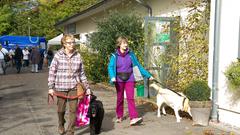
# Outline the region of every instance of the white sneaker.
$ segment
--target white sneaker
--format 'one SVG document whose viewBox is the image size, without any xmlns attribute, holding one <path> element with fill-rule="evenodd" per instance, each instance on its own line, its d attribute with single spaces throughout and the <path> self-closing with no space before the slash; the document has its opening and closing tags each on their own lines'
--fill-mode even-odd
<svg viewBox="0 0 240 135">
<path fill-rule="evenodd" d="M 130 125 L 132 126 L 140 124 L 144 121 L 143 120 L 140 116 L 140 118 L 135 118 L 130 121 Z"/>
<path fill-rule="evenodd" d="M 121 123 L 122 122 L 122 118 L 117 118 L 116 121 L 116 123 Z"/>
</svg>

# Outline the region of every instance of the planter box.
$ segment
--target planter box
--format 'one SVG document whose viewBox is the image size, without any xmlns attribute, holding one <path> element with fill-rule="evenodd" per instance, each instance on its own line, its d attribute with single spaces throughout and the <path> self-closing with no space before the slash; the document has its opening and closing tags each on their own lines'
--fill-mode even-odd
<svg viewBox="0 0 240 135">
<path fill-rule="evenodd" d="M 192 118 L 193 122 L 193 125 L 197 125 L 208 126 L 210 115 L 212 107 L 212 101 L 191 101 L 189 102 L 191 109 Z"/>
</svg>

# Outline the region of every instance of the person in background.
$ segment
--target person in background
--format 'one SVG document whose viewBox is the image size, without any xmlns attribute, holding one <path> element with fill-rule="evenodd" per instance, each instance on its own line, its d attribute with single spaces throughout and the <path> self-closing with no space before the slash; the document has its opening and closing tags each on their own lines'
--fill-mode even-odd
<svg viewBox="0 0 240 135">
<path fill-rule="evenodd" d="M 39 47 L 40 59 L 38 65 L 38 70 L 42 70 L 43 66 L 44 58 L 45 49 L 43 49 L 40 45 Z"/>
<path fill-rule="evenodd" d="M 47 53 L 47 58 L 46 56 L 48 63 L 48 69 L 50 67 L 52 60 L 54 56 L 54 54 L 52 50 L 51 51 L 51 47 L 49 47 Z"/>
<path fill-rule="evenodd" d="M 23 59 L 24 63 L 23 62 L 23 67 L 28 67 L 29 65 L 29 56 L 30 54 L 27 47 L 25 47 L 22 51 L 23 55 Z"/>
<path fill-rule="evenodd" d="M 38 73 L 38 66 L 40 59 L 40 54 L 38 50 L 37 51 L 36 47 L 32 47 L 32 50 L 30 54 L 30 59 L 32 66 L 31 72 L 34 73 Z"/>
<path fill-rule="evenodd" d="M 138 61 L 137 58 L 133 52 L 129 50 L 128 45 L 128 39 L 125 37 L 119 37 L 116 42 L 117 42 L 117 47 L 116 52 L 111 55 L 110 60 L 108 66 L 108 70 L 110 78 L 110 82 L 115 84 L 116 89 L 117 93 L 117 97 L 116 114 L 117 118 L 116 122 L 118 123 L 122 122 L 123 118 L 124 106 L 123 108 L 124 102 L 124 88 L 125 90 L 128 104 L 128 108 L 130 119 L 130 124 L 131 126 L 139 124 L 144 120 L 140 117 L 138 117 L 138 113 L 136 109 L 134 97 L 135 77 L 134 79 L 133 68 L 135 65 L 139 69 L 142 76 L 147 78 L 154 79 L 153 78 L 150 73 L 143 68 Z"/>
<path fill-rule="evenodd" d="M 15 57 L 15 46 L 12 46 L 10 50 L 9 49 L 9 54 L 11 58 L 11 67 L 13 68 L 15 64 L 14 55 Z"/>
<path fill-rule="evenodd" d="M 23 57 L 22 49 L 17 45 L 16 44 L 15 56 L 14 57 L 17 71 L 17 73 L 20 73 L 22 65 L 22 61 Z"/>
<path fill-rule="evenodd" d="M 6 72 L 6 63 L 4 59 L 4 55 L 8 55 L 8 53 L 7 49 L 3 48 L 1 44 L 0 45 L 0 74 L 4 74 L 5 76 Z"/>
<path fill-rule="evenodd" d="M 53 95 L 55 90 L 57 92 L 60 94 L 68 96 L 77 96 L 77 92 L 76 88 L 77 82 L 82 82 L 86 90 L 87 95 L 91 94 L 91 91 L 84 71 L 82 58 L 81 57 L 80 53 L 75 50 L 75 40 L 74 36 L 70 34 L 67 34 L 62 37 L 61 42 L 62 48 L 55 54 L 50 67 L 49 69 L 48 86 L 49 87 L 48 94 Z M 57 97 L 57 101 L 58 123 L 58 130 L 59 134 L 64 134 L 65 130 L 64 126 L 65 120 L 64 118 L 66 109 L 66 104 L 68 101 L 69 105 L 68 104 L 69 109 L 68 115 L 69 120 L 67 130 L 67 135 L 74 135 L 75 130 L 76 114 L 78 99 L 74 99 L 70 100 L 60 97 Z"/>
</svg>

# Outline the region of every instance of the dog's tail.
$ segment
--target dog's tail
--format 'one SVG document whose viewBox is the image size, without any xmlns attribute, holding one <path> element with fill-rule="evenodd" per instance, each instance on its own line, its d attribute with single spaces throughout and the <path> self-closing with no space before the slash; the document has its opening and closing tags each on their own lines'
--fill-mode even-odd
<svg viewBox="0 0 240 135">
<path fill-rule="evenodd" d="M 183 103 L 183 111 L 187 112 L 189 108 L 189 99 L 185 97 Z"/>
</svg>

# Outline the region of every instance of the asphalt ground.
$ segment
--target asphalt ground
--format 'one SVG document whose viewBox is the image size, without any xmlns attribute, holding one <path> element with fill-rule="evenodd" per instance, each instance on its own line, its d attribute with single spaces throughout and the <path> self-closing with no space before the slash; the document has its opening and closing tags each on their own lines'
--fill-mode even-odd
<svg viewBox="0 0 240 135">
<path fill-rule="evenodd" d="M 15 69 L 10 67 L 7 71 L 7 75 L 0 75 L 0 135 L 58 135 L 57 130 L 57 120 L 56 105 L 47 105 L 47 94 L 48 90 L 47 85 L 48 70 L 46 67 L 38 73 L 31 73 L 29 68 L 22 69 L 21 73 L 17 74 Z M 137 108 L 140 116 L 143 117 L 143 123 L 138 126 L 130 126 L 130 122 L 127 111 L 127 104 L 125 104 L 125 120 L 121 123 L 115 123 L 116 118 L 115 117 L 116 93 L 113 88 L 102 84 L 91 84 L 91 88 L 94 93 L 104 104 L 105 114 L 102 127 L 101 135 L 231 135 L 237 135 L 237 133 L 220 129 L 210 125 L 205 127 L 201 126 L 193 126 L 191 118 L 184 116 L 180 123 L 176 123 L 176 119 L 170 110 L 168 114 L 159 118 L 157 116 L 155 107 L 150 103 L 143 100 L 137 100 Z M 77 128 L 76 129 L 75 135 L 89 135 L 89 126 Z"/>
</svg>

